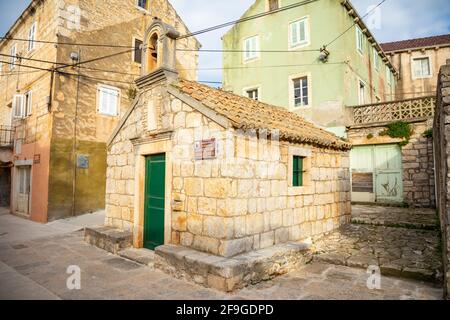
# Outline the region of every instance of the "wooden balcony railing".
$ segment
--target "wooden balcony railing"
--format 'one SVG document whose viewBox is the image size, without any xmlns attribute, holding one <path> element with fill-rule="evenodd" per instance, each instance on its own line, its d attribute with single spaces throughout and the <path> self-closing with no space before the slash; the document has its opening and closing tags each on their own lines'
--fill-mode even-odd
<svg viewBox="0 0 450 320">
<path fill-rule="evenodd" d="M 404 120 L 410 120 L 432 118 L 434 115 L 435 106 L 436 102 L 436 98 L 434 97 L 425 97 L 405 100 L 388 102 L 365 105 L 352 106 L 353 112 L 353 125 L 357 125 L 388 122 Z"/>
<path fill-rule="evenodd" d="M 14 141 L 14 131 L 15 133 L 14 127 L 0 125 L 0 147 L 13 147 Z"/>
</svg>

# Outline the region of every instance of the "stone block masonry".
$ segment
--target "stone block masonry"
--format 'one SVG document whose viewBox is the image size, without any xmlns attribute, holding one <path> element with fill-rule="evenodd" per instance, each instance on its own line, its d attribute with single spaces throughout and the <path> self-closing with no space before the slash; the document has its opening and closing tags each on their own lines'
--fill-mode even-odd
<svg viewBox="0 0 450 320">
<path fill-rule="evenodd" d="M 442 252 L 445 280 L 444 287 L 446 299 L 450 299 L 450 208 L 450 199 L 449 195 L 450 177 L 449 171 L 450 157 L 450 103 L 450 60 L 448 60 L 446 65 L 441 67 L 438 82 L 438 96 L 434 124 L 433 138 L 434 140 L 436 174 L 437 196 L 437 205 L 441 222 L 442 240 Z"/>
<path fill-rule="evenodd" d="M 436 206 L 435 195 L 434 158 L 433 151 L 433 139 L 424 136 L 425 131 L 432 128 L 432 119 L 410 123 L 413 133 L 408 144 L 402 147 L 403 193 L 403 202 L 412 207 L 422 207 L 429 208 Z M 371 145 L 400 143 L 400 139 L 395 139 L 385 136 L 380 136 L 380 133 L 387 128 L 382 125 L 374 125 L 372 126 L 351 128 L 348 133 L 350 141 L 355 145 Z"/>
<path fill-rule="evenodd" d="M 172 215 L 171 219 L 172 243 L 220 256 L 231 257 L 242 253 L 265 248 L 290 241 L 296 241 L 331 231 L 350 221 L 350 202 L 349 161 L 348 153 L 302 145 L 298 146 L 282 142 L 278 148 L 279 159 L 267 159 L 262 152 L 264 146 L 259 146 L 257 154 L 238 153 L 239 146 L 250 147 L 250 137 L 227 132 L 188 105 L 173 97 L 163 107 L 167 115 L 162 116 L 174 131 L 172 135 L 173 141 L 172 165 L 168 168 L 172 176 Z M 148 109 L 138 105 L 109 149 L 108 159 L 106 197 L 107 225 L 134 231 L 135 165 L 134 146 L 130 140 L 145 129 L 147 123 Z M 291 186 L 289 180 L 291 165 L 288 158 L 297 149 L 310 155 L 305 174 L 305 187 L 296 188 Z M 219 147 L 217 160 L 194 161 L 193 154 L 195 142 L 209 134 L 215 138 Z M 154 92 L 149 91 L 145 95 L 154 96 Z M 227 158 L 227 153 L 232 155 L 232 159 Z M 194 128 L 200 123 L 201 127 Z"/>
</svg>

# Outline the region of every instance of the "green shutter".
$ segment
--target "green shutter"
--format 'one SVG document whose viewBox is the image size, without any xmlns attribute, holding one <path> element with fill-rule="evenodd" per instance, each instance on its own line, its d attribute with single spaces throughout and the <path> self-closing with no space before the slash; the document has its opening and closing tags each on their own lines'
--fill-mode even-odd
<svg viewBox="0 0 450 320">
<path fill-rule="evenodd" d="M 303 186 L 303 158 L 298 156 L 294 156 L 293 161 L 293 185 L 294 187 L 298 187 Z"/>
</svg>

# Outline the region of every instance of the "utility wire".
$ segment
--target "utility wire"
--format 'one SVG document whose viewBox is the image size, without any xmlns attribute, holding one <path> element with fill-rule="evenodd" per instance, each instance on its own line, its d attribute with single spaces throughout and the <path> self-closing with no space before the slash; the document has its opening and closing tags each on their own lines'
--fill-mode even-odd
<svg viewBox="0 0 450 320">
<path fill-rule="evenodd" d="M 230 26 L 259 18 L 277 13 L 295 8 L 314 2 L 319 0 L 305 0 L 307 1 L 302 1 L 294 4 L 282 7 L 275 10 L 270 11 L 242 18 L 214 26 L 201 30 L 183 35 L 176 39 L 179 40 L 199 35 L 205 33 L 221 29 L 225 27 Z"/>
<path fill-rule="evenodd" d="M 134 46 L 117 45 L 107 44 L 99 44 L 79 43 L 59 42 L 52 41 L 38 40 L 32 40 L 20 38 L 6 37 L 0 37 L 0 40 L 10 40 L 15 41 L 32 42 L 49 44 L 64 45 L 71 46 L 92 47 L 99 47 L 120 48 L 131 48 L 136 49 L 136 47 Z"/>
<path fill-rule="evenodd" d="M 175 49 L 178 51 L 187 52 L 197 52 L 218 53 L 243 53 L 247 52 L 252 53 L 252 52 L 257 53 L 291 53 L 312 52 L 320 52 L 320 49 L 316 49 L 296 50 L 235 50 L 207 49 L 177 49 L 179 48 Z"/>
<path fill-rule="evenodd" d="M 327 44 L 324 46 L 327 47 L 336 41 L 353 28 L 357 23 L 358 22 L 354 22 L 352 25 Z M 379 7 L 387 1 L 388 0 L 382 0 L 381 2 L 363 16 L 362 16 L 361 20 L 363 20 Z"/>
</svg>

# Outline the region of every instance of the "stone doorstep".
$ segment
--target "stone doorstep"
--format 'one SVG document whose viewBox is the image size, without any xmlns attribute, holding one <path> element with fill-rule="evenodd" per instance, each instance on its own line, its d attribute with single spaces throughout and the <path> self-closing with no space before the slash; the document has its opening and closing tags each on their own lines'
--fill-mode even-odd
<svg viewBox="0 0 450 320">
<path fill-rule="evenodd" d="M 154 268 L 155 252 L 144 248 L 139 249 L 135 248 L 128 248 L 126 249 L 118 252 L 118 255 L 123 258 L 130 260 L 142 265 Z"/>
<path fill-rule="evenodd" d="M 95 227 L 93 228 L 85 228 L 84 233 L 84 238 L 87 243 L 114 254 L 118 254 L 118 252 L 122 250 L 127 248 L 132 247 L 132 236 L 131 232 L 121 230 L 109 227 Z"/>
<path fill-rule="evenodd" d="M 409 222 L 393 222 L 378 220 L 375 221 L 373 220 L 361 218 L 352 218 L 351 223 L 355 224 L 364 225 L 383 226 L 387 227 L 404 228 L 410 229 L 427 230 L 439 230 L 439 226 L 436 224 L 419 223 Z"/>
<path fill-rule="evenodd" d="M 160 269 L 178 278 L 186 279 L 207 287 L 226 292 L 231 292 L 249 285 L 272 279 L 279 275 L 287 273 L 301 265 L 311 262 L 312 258 L 312 254 L 309 250 L 312 244 L 310 240 L 301 242 L 292 242 L 252 252 L 246 253 L 230 258 L 221 257 L 197 251 L 186 247 L 171 245 L 164 245 L 156 248 L 155 253 L 155 267 Z"/>
<path fill-rule="evenodd" d="M 389 263 L 380 265 L 376 258 L 367 256 L 355 256 L 345 255 L 338 253 L 326 253 L 320 254 L 314 256 L 313 260 L 319 262 L 336 265 L 345 266 L 363 269 L 366 269 L 370 266 L 379 266 L 382 275 L 423 281 L 440 283 L 442 279 L 433 271 L 420 268 L 415 268 L 403 266 L 396 264 L 391 264 Z"/>
</svg>

